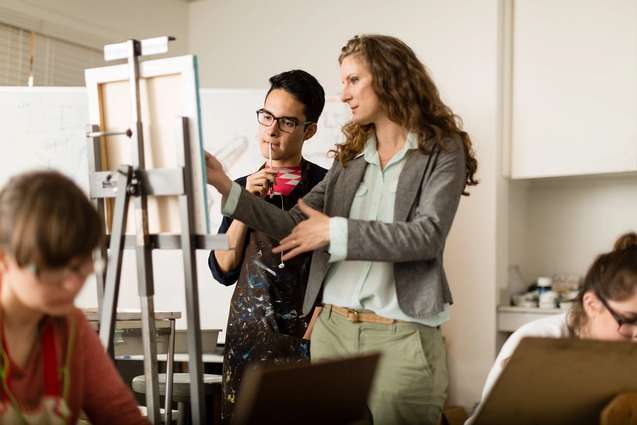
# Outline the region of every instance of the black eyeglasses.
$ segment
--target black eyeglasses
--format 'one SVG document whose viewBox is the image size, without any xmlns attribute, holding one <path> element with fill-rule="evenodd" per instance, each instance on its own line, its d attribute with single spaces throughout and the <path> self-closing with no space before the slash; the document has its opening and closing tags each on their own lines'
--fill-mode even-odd
<svg viewBox="0 0 637 425">
<path fill-rule="evenodd" d="M 256 111 L 257 119 L 260 124 L 268 127 L 273 125 L 276 120 L 278 128 L 281 132 L 292 133 L 300 123 L 296 118 L 292 117 L 277 117 L 268 111 L 264 109 L 260 109 Z M 302 125 L 307 125 L 313 122 L 311 121 L 304 121 Z"/>
<path fill-rule="evenodd" d="M 600 295 L 601 294 L 596 293 L 597 297 L 608 311 L 611 315 L 618 325 L 618 333 L 623 336 L 629 338 L 637 338 L 637 316 L 631 319 L 627 319 L 610 307 L 606 299 Z"/>
</svg>

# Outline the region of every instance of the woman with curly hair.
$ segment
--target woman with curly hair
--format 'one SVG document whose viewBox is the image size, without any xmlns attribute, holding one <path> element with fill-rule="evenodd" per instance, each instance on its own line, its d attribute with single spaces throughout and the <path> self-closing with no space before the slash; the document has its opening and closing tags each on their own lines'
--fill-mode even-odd
<svg viewBox="0 0 637 425">
<path fill-rule="evenodd" d="M 437 88 L 411 48 L 397 38 L 381 35 L 362 35 L 351 38 L 342 49 L 339 59 L 343 90 L 342 99 L 351 109 L 353 119 L 342 128 L 346 139 L 334 152 L 336 160 L 324 179 L 291 210 L 281 211 L 243 190 L 226 176 L 220 163 L 212 155 L 207 155 L 208 181 L 224 196 L 223 213 L 265 232 L 281 241 L 274 253 L 283 253 L 283 261 L 305 252 L 313 251 L 303 313 L 308 314 L 317 302 L 323 305 L 311 335 L 311 361 L 375 351 L 383 353 L 370 399 L 370 407 L 374 424 L 437 424 L 446 398 L 448 378 L 440 325 L 448 320 L 452 298 L 443 267 L 444 245 L 461 197 L 468 185 L 475 185 L 477 164 L 469 137 L 461 128 L 459 120 L 441 100 Z"/>
</svg>

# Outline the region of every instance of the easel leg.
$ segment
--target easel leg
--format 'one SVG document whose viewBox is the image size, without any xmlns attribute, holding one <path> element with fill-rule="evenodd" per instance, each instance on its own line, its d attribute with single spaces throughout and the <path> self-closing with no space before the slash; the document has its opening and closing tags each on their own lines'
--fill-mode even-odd
<svg viewBox="0 0 637 425">
<path fill-rule="evenodd" d="M 132 178 L 132 167 L 128 166 L 122 166 L 118 171 L 117 194 L 116 198 L 111 232 L 110 249 L 112 260 L 107 266 L 106 279 L 102 303 L 100 305 L 100 320 L 99 333 L 100 339 L 107 352 L 114 358 L 113 338 L 116 316 L 116 309 L 118 301 L 120 279 L 123 257 L 129 198 L 128 187 Z"/>
<path fill-rule="evenodd" d="M 165 406 L 164 423 L 169 425 L 172 424 L 172 402 L 173 384 L 174 362 L 175 338 L 175 319 L 170 319 L 170 332 L 168 344 L 168 353 L 166 363 Z"/>
<path fill-rule="evenodd" d="M 142 317 L 142 333 L 144 357 L 144 373 L 146 377 L 146 398 L 148 417 L 151 422 L 155 424 L 161 424 L 159 397 L 158 375 L 157 368 L 156 329 L 154 315 L 154 296 L 140 296 L 140 300 Z"/>
<path fill-rule="evenodd" d="M 202 359 L 201 332 L 199 309 L 198 285 L 196 271 L 196 255 L 194 241 L 194 208 L 191 177 L 189 172 L 184 172 L 184 195 L 179 196 L 181 223 L 181 243 L 184 265 L 184 275 L 187 323 L 187 339 L 188 343 L 191 405 L 191 412 L 194 424 L 205 424 L 205 412 L 203 378 L 204 373 Z M 183 151 L 177 156 L 182 159 L 184 170 L 191 170 L 190 142 L 188 128 L 188 119 L 184 117 L 178 118 L 177 135 L 179 141 L 177 145 L 183 147 Z"/>
<path fill-rule="evenodd" d="M 87 129 L 88 130 L 87 139 L 89 160 L 88 158 L 89 175 L 91 176 L 100 169 L 102 164 L 101 159 L 101 137 L 94 135 L 99 132 L 99 126 L 95 125 L 89 125 Z M 98 309 L 98 317 L 101 317 L 101 310 L 104 298 L 105 282 L 105 274 L 106 270 L 96 273 L 96 278 Z M 94 198 L 93 202 L 100 216 L 105 217 L 105 209 L 104 204 L 105 202 L 103 198 Z M 103 243 L 95 254 L 95 261 L 106 261 L 107 257 L 107 251 L 106 247 Z"/>
<path fill-rule="evenodd" d="M 141 196 L 134 197 L 136 226 L 136 252 L 138 291 L 140 299 L 142 318 L 142 336 L 144 356 L 144 371 L 146 378 L 146 400 L 149 420 L 155 424 L 161 424 L 159 397 L 159 391 L 157 371 L 157 355 L 154 304 L 154 281 L 152 271 L 152 251 L 148 235 L 147 198 L 142 192 Z M 135 176 L 139 183 L 139 176 Z"/>
</svg>

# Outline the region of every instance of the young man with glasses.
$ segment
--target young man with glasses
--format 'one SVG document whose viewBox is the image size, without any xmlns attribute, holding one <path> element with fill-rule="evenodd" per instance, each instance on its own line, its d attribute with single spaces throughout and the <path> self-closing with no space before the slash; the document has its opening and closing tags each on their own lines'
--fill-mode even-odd
<svg viewBox="0 0 637 425">
<path fill-rule="evenodd" d="M 280 255 L 275 255 L 270 251 L 279 243 L 262 233 L 249 228 L 241 222 L 224 217 L 218 232 L 228 234 L 231 251 L 211 251 L 209 265 L 215 279 L 225 285 L 237 284 L 232 298 L 227 328 L 223 369 L 222 422 L 229 423 L 238 394 L 241 378 L 247 365 L 254 362 L 300 362 L 309 360 L 309 342 L 303 339 L 309 320 L 302 312 L 303 302 L 309 269 L 310 254 L 282 263 Z M 253 174 L 237 179 L 237 183 L 253 193 L 264 198 L 276 208 L 290 209 L 324 177 L 326 170 L 302 158 L 302 145 L 316 133 L 318 120 L 324 106 L 324 90 L 314 77 L 302 70 L 293 70 L 272 76 L 263 107 L 255 112 L 259 124 L 258 139 L 259 147 L 265 163 Z"/>
</svg>

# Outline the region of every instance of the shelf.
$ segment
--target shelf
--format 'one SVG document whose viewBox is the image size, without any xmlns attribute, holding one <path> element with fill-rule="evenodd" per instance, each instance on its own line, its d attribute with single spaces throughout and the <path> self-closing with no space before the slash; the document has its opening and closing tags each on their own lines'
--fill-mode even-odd
<svg viewBox="0 0 637 425">
<path fill-rule="evenodd" d="M 525 313 L 546 315 L 547 314 L 558 314 L 567 311 L 558 308 L 554 308 L 548 309 L 549 308 L 528 307 L 506 306 L 498 306 L 497 310 L 499 314 L 500 312 L 513 313 Z"/>
<path fill-rule="evenodd" d="M 525 324 L 536 320 L 558 314 L 564 313 L 567 310 L 563 310 L 556 308 L 551 309 L 537 308 L 529 308 L 510 306 L 498 306 L 497 311 L 497 330 L 501 332 L 513 332 Z"/>
</svg>

